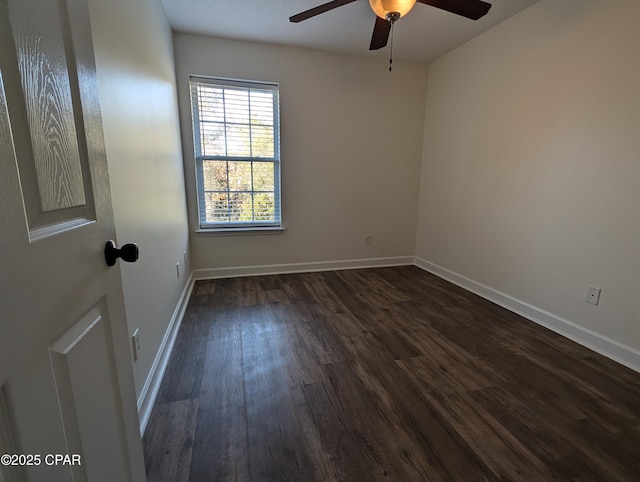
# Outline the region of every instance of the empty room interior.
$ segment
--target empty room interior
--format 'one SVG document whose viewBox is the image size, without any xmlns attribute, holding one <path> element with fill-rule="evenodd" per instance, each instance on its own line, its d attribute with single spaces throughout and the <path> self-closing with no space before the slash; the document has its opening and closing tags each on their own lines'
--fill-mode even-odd
<svg viewBox="0 0 640 482">
<path fill-rule="evenodd" d="M 102 125 L 117 245 L 137 243 L 140 258 L 134 263 L 118 261 L 140 435 L 138 457 L 148 481 L 208 481 L 635 480 L 640 480 L 640 43 L 638 0 L 511 0 L 418 2 L 399 18 L 374 12 L 379 1 L 335 1 L 316 11 L 322 1 L 196 0 L 88 0 Z"/>
</svg>

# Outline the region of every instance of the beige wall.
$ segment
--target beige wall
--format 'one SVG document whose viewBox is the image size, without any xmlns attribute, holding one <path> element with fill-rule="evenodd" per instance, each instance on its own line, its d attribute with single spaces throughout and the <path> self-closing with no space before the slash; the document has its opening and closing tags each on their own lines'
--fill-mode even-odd
<svg viewBox="0 0 640 482">
<path fill-rule="evenodd" d="M 432 63 L 429 68 L 416 252 L 417 256 L 633 348 L 640 349 L 640 121 L 639 2 L 635 0 L 544 0 Z M 584 303 L 589 283 L 603 289 L 599 307 Z"/>
<path fill-rule="evenodd" d="M 98 77 L 118 243 L 137 242 L 140 248 L 140 260 L 134 264 L 121 263 L 129 332 L 140 329 L 142 348 L 141 357 L 134 365 L 136 392 L 140 395 L 183 289 L 189 268 L 184 266 L 183 252 L 188 249 L 188 238 L 182 161 L 177 109 L 171 32 L 159 0 L 90 0 L 91 17 L 95 44 Z M 178 280 L 176 273 L 176 262 L 181 264 L 182 277 Z"/>
<path fill-rule="evenodd" d="M 177 33 L 174 37 L 178 91 L 180 102 L 193 260 L 193 268 L 198 269 L 404 256 L 412 256 L 415 248 L 415 227 L 426 86 L 426 65 L 396 62 L 393 73 L 388 73 L 386 61 L 324 53 L 316 51 L 210 38 Z M 191 74 L 276 82 L 280 83 L 283 217 L 286 229 L 282 234 L 255 236 L 204 236 L 193 233 L 197 226 L 196 202 L 188 80 Z M 373 235 L 373 245 L 364 246 L 364 234 Z"/>
</svg>

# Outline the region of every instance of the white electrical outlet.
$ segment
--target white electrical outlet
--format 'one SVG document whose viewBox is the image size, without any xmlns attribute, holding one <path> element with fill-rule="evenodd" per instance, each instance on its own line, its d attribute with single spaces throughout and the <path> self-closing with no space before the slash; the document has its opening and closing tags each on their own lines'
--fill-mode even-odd
<svg viewBox="0 0 640 482">
<path fill-rule="evenodd" d="M 178 261 L 176 264 L 176 273 L 178 280 L 180 277 L 180 264 Z"/>
<path fill-rule="evenodd" d="M 586 302 L 594 305 L 598 305 L 601 292 L 601 289 L 596 287 L 590 286 L 589 285 L 586 298 Z"/>
<path fill-rule="evenodd" d="M 133 334 L 132 337 L 133 353 L 134 357 L 134 361 L 138 359 L 140 355 L 141 347 L 141 343 L 140 338 L 139 329 L 136 329 Z"/>
<path fill-rule="evenodd" d="M 372 243 L 372 235 L 365 235 L 364 240 L 364 244 L 367 245 L 371 245 Z"/>
</svg>

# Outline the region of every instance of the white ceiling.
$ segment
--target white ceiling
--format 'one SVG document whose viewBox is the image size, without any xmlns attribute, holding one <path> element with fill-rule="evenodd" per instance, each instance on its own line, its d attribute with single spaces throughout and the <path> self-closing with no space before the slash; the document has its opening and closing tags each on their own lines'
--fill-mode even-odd
<svg viewBox="0 0 640 482">
<path fill-rule="evenodd" d="M 202 34 L 218 37 L 290 45 L 351 54 L 388 57 L 388 47 L 374 52 L 368 50 L 375 19 L 367 0 L 360 0 L 296 24 L 289 22 L 288 17 L 327 2 L 329 0 L 161 0 L 172 27 L 176 31 Z M 470 20 L 433 7 L 417 3 L 413 9 L 395 24 L 393 51 L 395 59 L 429 62 L 509 17 L 537 2 L 539 0 L 487 0 L 493 5 L 486 16 L 477 21 Z"/>
</svg>

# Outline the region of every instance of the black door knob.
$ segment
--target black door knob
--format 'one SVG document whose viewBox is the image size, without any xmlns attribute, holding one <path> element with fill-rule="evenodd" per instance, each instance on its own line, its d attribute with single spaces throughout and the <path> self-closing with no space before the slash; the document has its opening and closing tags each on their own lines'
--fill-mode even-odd
<svg viewBox="0 0 640 482">
<path fill-rule="evenodd" d="M 106 244 L 104 254 L 105 252 L 105 259 L 108 266 L 114 266 L 118 257 L 124 261 L 129 262 L 137 262 L 139 255 L 139 249 L 137 244 L 132 243 L 124 244 L 121 248 L 117 248 L 112 240 L 108 240 Z"/>
</svg>

